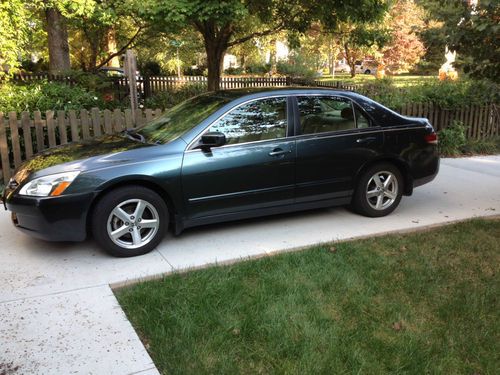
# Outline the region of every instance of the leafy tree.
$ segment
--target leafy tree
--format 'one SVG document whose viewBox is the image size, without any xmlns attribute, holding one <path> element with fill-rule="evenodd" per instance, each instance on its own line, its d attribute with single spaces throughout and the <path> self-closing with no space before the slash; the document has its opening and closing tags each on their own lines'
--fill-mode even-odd
<svg viewBox="0 0 500 375">
<path fill-rule="evenodd" d="M 24 3 L 24 8 L 30 10 L 32 18 L 36 16 L 45 21 L 49 59 L 49 70 L 53 73 L 70 69 L 70 53 L 68 39 L 68 19 L 80 16 L 92 11 L 95 5 L 95 0 L 15 0 Z M 33 22 L 29 18 L 25 21 L 26 27 Z"/>
<path fill-rule="evenodd" d="M 207 0 L 137 0 L 137 8 L 140 15 L 165 31 L 175 32 L 185 28 L 195 28 L 202 36 L 207 57 L 208 71 L 208 90 L 215 90 L 219 88 L 219 83 L 222 67 L 223 57 L 228 48 L 245 42 L 256 37 L 268 35 L 284 29 L 305 32 L 313 21 L 321 21 L 331 28 L 335 27 L 339 21 L 350 19 L 361 22 L 371 21 L 385 11 L 385 0 L 379 0 L 278 0 L 271 1 L 257 0 L 229 0 L 225 1 Z M 260 30 L 245 33 L 249 22 L 266 26 Z"/>
<path fill-rule="evenodd" d="M 431 70 L 435 73 L 445 60 L 444 56 L 445 48 L 449 41 L 448 37 L 449 31 L 446 25 L 447 23 L 454 28 L 460 21 L 461 17 L 461 5 L 459 1 L 447 0 L 415 0 L 415 3 L 424 10 L 424 27 L 420 30 L 419 35 L 425 47 L 425 52 L 419 65 Z"/>
<path fill-rule="evenodd" d="M 425 48 L 417 33 L 424 27 L 424 11 L 412 0 L 398 0 L 391 9 L 387 18 L 387 24 L 390 31 L 391 40 L 382 50 L 384 63 L 389 66 L 391 70 L 400 71 L 408 70 L 420 61 L 420 59 L 425 52 Z"/>
<path fill-rule="evenodd" d="M 28 25 L 27 21 L 29 16 L 22 0 L 11 0 L 7 2 L 5 1 L 0 1 L 0 30 L 2 30 L 2 35 L 0 38 L 0 75 L 3 69 L 15 71 L 19 64 L 17 45 L 23 45 L 27 37 L 28 29 Z"/>
<path fill-rule="evenodd" d="M 486 78 L 496 82 L 500 82 L 500 2 L 496 0 L 482 0 L 474 7 L 467 1 L 433 0 L 416 0 L 427 12 L 427 21 L 430 27 L 423 32 L 422 36 L 426 42 L 427 52 L 425 59 L 431 60 L 434 56 L 437 61 L 444 62 L 444 48 L 447 44 L 451 49 L 457 51 L 457 61 L 455 65 L 461 68 L 473 78 Z"/>
<path fill-rule="evenodd" d="M 477 6 L 473 7 L 461 6 L 462 18 L 455 28 L 448 23 L 450 47 L 457 51 L 460 58 L 459 65 L 463 66 L 464 72 L 475 78 L 486 78 L 498 83 L 500 83 L 500 2 L 497 0 L 480 0 Z"/>
<path fill-rule="evenodd" d="M 83 70 L 95 70 L 105 65 L 119 66 L 118 57 L 123 54 L 126 49 L 134 47 L 146 35 L 147 25 L 142 21 L 134 17 L 134 10 L 130 1 L 108 0 L 95 0 L 88 12 L 71 18 L 69 24 L 72 36 L 71 45 L 75 51 L 73 55 Z"/>
<path fill-rule="evenodd" d="M 359 60 L 363 60 L 365 56 L 375 54 L 381 47 L 385 45 L 390 38 L 388 30 L 375 23 L 370 24 L 366 23 L 345 22 L 340 24 L 335 32 L 335 34 L 343 48 L 344 53 L 348 66 L 349 64 L 351 77 L 355 77 L 355 62 Z"/>
</svg>

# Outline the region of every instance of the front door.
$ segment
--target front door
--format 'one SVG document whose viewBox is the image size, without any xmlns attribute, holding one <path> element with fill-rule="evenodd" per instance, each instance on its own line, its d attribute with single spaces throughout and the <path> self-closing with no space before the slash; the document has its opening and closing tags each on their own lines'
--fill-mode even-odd
<svg viewBox="0 0 500 375">
<path fill-rule="evenodd" d="M 189 219 L 239 212 L 292 203 L 294 198 L 295 142 L 287 137 L 288 122 L 286 97 L 274 97 L 254 100 L 240 105 L 229 112 L 210 126 L 205 132 L 220 132 L 226 135 L 226 145 L 205 150 L 196 148 L 185 151 L 182 169 L 182 185 Z"/>
<path fill-rule="evenodd" d="M 308 97 L 297 97 L 297 102 L 300 115 L 300 133 L 297 137 L 296 190 L 296 203 L 312 201 L 334 199 L 346 199 L 352 194 L 354 187 L 354 175 L 364 164 L 378 153 L 383 144 L 383 132 L 379 127 L 375 127 L 366 116 L 349 99 L 336 96 L 312 96 Z"/>
</svg>

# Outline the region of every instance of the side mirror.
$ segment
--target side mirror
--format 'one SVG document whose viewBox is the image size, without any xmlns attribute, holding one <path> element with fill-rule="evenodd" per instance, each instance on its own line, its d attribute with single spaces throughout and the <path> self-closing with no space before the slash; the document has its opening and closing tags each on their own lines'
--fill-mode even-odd
<svg viewBox="0 0 500 375">
<path fill-rule="evenodd" d="M 202 134 L 201 140 L 200 147 L 206 149 L 213 147 L 217 147 L 222 146 L 226 143 L 226 138 L 224 134 L 219 132 L 208 132 L 203 135 Z"/>
</svg>

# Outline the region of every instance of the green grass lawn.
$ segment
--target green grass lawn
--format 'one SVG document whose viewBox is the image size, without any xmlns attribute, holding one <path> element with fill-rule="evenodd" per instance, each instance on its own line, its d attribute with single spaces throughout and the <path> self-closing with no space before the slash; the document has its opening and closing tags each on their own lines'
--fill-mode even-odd
<svg viewBox="0 0 500 375">
<path fill-rule="evenodd" d="M 412 86 L 421 84 L 430 81 L 438 81 L 437 74 L 432 76 L 428 75 L 426 76 L 418 75 L 409 75 L 405 74 L 390 76 L 386 76 L 393 80 L 395 86 L 400 87 Z M 358 74 L 353 78 L 347 73 L 337 73 L 334 78 L 330 75 L 325 75 L 318 79 L 321 81 L 341 81 L 347 83 L 353 83 L 360 84 L 368 82 L 375 81 L 376 77 L 371 74 Z"/>
<path fill-rule="evenodd" d="M 433 230 L 404 235 L 394 235 L 343 243 L 319 245 L 306 250 L 179 274 L 118 290 L 117 296 L 127 315 L 143 340 L 159 370 L 166 374 L 253 374 L 257 373 L 300 374 L 497 374 L 500 366 L 500 220 L 475 220 Z"/>
</svg>

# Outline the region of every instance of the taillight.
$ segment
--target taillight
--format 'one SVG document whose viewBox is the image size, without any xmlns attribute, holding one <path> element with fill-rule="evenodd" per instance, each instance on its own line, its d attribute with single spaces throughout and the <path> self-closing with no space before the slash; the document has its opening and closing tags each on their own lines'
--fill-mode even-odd
<svg viewBox="0 0 500 375">
<path fill-rule="evenodd" d="M 431 144 L 438 144 L 438 137 L 436 133 L 436 132 L 433 131 L 432 133 L 428 134 L 425 135 L 424 138 L 426 142 L 426 143 Z"/>
</svg>

